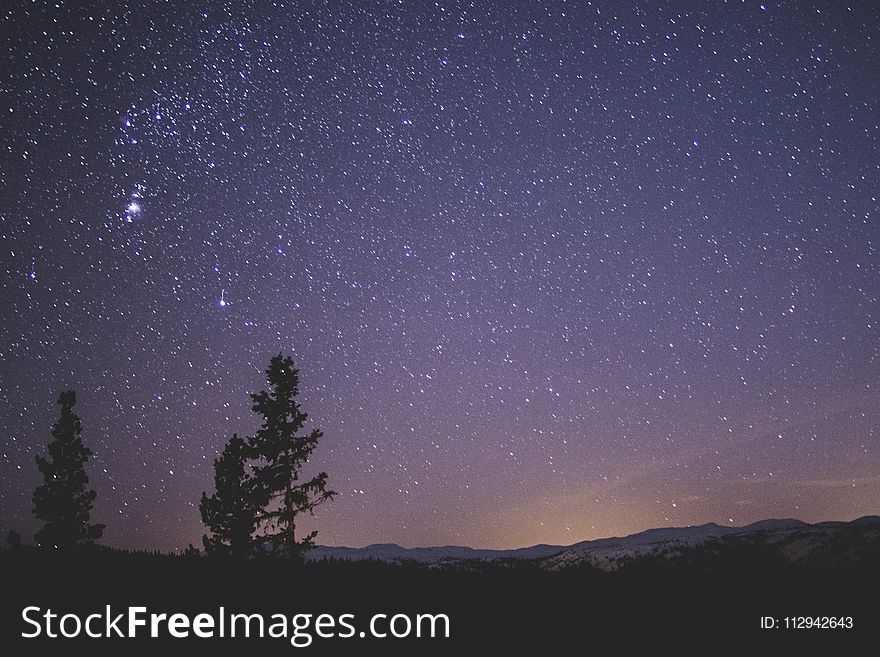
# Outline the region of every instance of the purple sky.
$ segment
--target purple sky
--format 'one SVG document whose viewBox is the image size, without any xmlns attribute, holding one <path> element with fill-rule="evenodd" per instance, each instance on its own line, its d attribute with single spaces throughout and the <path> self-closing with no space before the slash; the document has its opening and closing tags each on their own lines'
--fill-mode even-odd
<svg viewBox="0 0 880 657">
<path fill-rule="evenodd" d="M 341 496 L 318 511 L 319 543 L 357 546 L 377 542 L 505 547 L 574 541 L 661 526 L 709 522 L 743 524 L 763 518 L 848 519 L 880 511 L 880 261 L 878 255 L 880 28 L 873 3 L 692 3 L 482 2 L 226 3 L 202 0 L 150 8 L 122 1 L 91 11 L 77 4 L 21 4 L 3 11 L 0 111 L 0 428 L 0 529 L 33 534 L 29 503 L 61 389 L 76 388 L 97 499 L 93 520 L 106 523 L 105 545 L 169 549 L 200 542 L 199 495 L 212 487 L 212 463 L 231 433 L 251 434 L 258 426 L 248 396 L 265 386 L 263 370 L 275 352 L 293 353 L 300 368 L 303 407 L 325 434 L 313 458 Z"/>
</svg>

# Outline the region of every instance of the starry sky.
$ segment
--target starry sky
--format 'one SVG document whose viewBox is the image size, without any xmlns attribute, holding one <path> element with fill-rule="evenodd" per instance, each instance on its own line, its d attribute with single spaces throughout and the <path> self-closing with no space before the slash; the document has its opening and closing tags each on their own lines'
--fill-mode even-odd
<svg viewBox="0 0 880 657">
<path fill-rule="evenodd" d="M 339 497 L 318 511 L 319 543 L 358 546 L 379 542 L 512 547 L 544 542 L 562 544 L 656 527 L 711 522 L 739 525 L 767 517 L 844 520 L 880 511 L 880 275 L 877 195 L 880 188 L 880 27 L 873 2 L 465 2 L 445 1 L 80 3 L 10 2 L 2 11 L 0 66 L 0 529 L 33 534 L 30 501 L 61 389 L 76 389 L 97 499 L 92 520 L 107 523 L 107 545 L 168 550 L 200 542 L 199 495 L 213 488 L 212 464 L 231 433 L 252 434 L 258 426 L 248 395 L 265 387 L 264 368 L 278 351 L 296 355 L 303 407 L 325 434 L 308 468 L 326 470 Z"/>
</svg>

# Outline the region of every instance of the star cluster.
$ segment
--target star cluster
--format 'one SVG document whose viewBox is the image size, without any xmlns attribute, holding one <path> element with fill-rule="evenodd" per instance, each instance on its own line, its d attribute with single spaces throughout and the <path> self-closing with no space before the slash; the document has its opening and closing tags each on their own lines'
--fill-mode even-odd
<svg viewBox="0 0 880 657">
<path fill-rule="evenodd" d="M 314 458 L 340 496 L 315 519 L 323 544 L 462 544 L 493 547 L 561 543 L 673 524 L 748 522 L 771 516 L 842 520 L 876 512 L 880 503 L 880 326 L 877 203 L 880 180 L 878 22 L 871 2 L 454 2 L 195 2 L 161 4 L 31 2 L 2 9 L 0 216 L 0 400 L 0 525 L 31 531 L 30 499 L 60 389 L 76 388 L 97 500 L 93 517 L 107 524 L 106 544 L 173 550 L 200 541 L 199 494 L 212 487 L 212 464 L 228 437 L 257 429 L 248 394 L 264 388 L 263 369 L 279 350 L 296 355 L 304 408 L 325 433 Z"/>
</svg>

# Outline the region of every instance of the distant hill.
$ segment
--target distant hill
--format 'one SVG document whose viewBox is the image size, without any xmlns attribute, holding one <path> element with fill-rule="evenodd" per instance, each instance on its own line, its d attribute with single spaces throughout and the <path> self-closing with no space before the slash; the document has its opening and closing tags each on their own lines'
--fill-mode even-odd
<svg viewBox="0 0 880 657">
<path fill-rule="evenodd" d="M 446 565 L 515 560 L 531 560 L 550 571 L 573 566 L 588 565 L 608 571 L 612 571 L 640 557 L 671 558 L 704 546 L 739 544 L 762 544 L 779 552 L 786 561 L 797 562 L 807 560 L 838 561 L 847 557 L 847 551 L 838 548 L 848 533 L 858 532 L 861 539 L 880 544 L 880 516 L 866 516 L 850 522 L 826 522 L 811 524 L 796 519 L 768 519 L 742 527 L 727 527 L 712 523 L 694 526 L 652 529 L 624 537 L 613 537 L 580 542 L 569 546 L 541 545 L 509 550 L 477 549 L 459 546 L 405 548 L 395 544 L 375 544 L 360 548 L 317 546 L 308 553 L 307 560 L 312 562 L 333 559 L 345 561 L 373 560 L 388 563 L 410 563 Z"/>
</svg>

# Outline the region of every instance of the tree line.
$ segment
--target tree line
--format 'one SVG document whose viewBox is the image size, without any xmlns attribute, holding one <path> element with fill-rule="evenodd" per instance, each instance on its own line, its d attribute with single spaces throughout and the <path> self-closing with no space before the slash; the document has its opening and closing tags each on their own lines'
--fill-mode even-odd
<svg viewBox="0 0 880 657">
<path fill-rule="evenodd" d="M 337 494 L 327 487 L 327 472 L 322 472 L 307 480 L 301 480 L 301 471 L 323 435 L 319 429 L 303 431 L 308 417 L 296 400 L 299 390 L 299 373 L 292 358 L 281 353 L 273 357 L 265 371 L 268 389 L 252 394 L 252 410 L 263 419 L 255 435 L 242 438 L 234 433 L 213 465 L 215 490 L 210 496 L 203 492 L 199 505 L 201 519 L 209 531 L 202 537 L 206 554 L 243 558 L 260 554 L 297 558 L 315 543 L 316 531 L 297 537 L 296 520 L 304 513 L 313 514 L 316 508 Z M 83 442 L 81 421 L 74 410 L 77 394 L 69 389 L 59 395 L 60 416 L 52 427 L 46 456 L 36 455 L 36 464 L 44 480 L 33 492 L 33 515 L 43 523 L 34 537 L 37 547 L 65 550 L 91 544 L 103 536 L 106 525 L 90 521 L 96 494 L 90 487 L 85 465 L 93 453 Z M 21 544 L 20 535 L 11 530 L 7 540 L 13 548 Z"/>
</svg>

